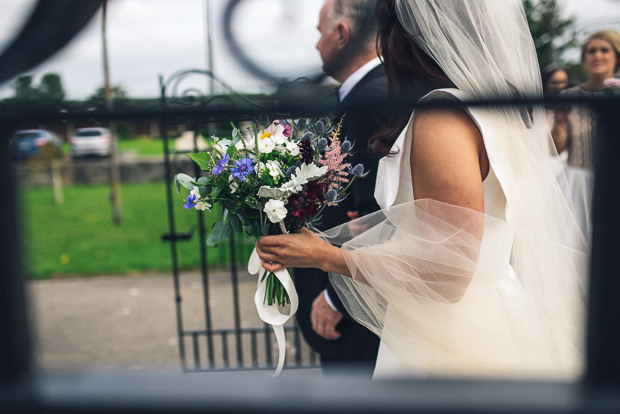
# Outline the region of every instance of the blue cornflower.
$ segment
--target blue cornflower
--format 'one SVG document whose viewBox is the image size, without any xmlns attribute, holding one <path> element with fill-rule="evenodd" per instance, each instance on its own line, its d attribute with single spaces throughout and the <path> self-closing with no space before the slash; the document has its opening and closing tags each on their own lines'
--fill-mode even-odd
<svg viewBox="0 0 620 414">
<path fill-rule="evenodd" d="M 240 180 L 240 181 L 244 181 L 247 175 L 254 172 L 254 168 L 252 164 L 252 160 L 250 158 L 246 158 L 239 161 L 235 161 L 235 165 L 231 168 L 232 176 Z"/>
<path fill-rule="evenodd" d="M 198 196 L 196 194 L 192 194 L 190 193 L 186 199 L 186 203 L 183 206 L 185 209 L 190 210 L 194 208 L 194 205 L 197 200 Z"/>
<path fill-rule="evenodd" d="M 217 164 L 213 169 L 212 174 L 216 175 L 220 174 L 225 168 L 229 160 L 229 156 L 225 155 L 222 159 L 219 160 Z"/>
</svg>

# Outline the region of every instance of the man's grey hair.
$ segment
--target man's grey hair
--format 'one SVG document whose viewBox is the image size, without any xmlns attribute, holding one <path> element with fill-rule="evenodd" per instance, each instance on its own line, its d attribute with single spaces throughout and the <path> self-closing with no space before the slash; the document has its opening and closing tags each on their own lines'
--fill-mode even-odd
<svg viewBox="0 0 620 414">
<path fill-rule="evenodd" d="M 345 21 L 350 27 L 354 41 L 365 49 L 375 48 L 377 29 L 377 24 L 375 16 L 376 0 L 335 0 L 330 17 L 334 25 L 339 21 Z"/>
</svg>

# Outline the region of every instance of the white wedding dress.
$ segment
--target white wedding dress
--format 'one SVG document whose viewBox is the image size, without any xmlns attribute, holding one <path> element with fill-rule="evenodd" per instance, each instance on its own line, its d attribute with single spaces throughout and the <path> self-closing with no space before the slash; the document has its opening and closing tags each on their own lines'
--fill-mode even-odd
<svg viewBox="0 0 620 414">
<path fill-rule="evenodd" d="M 380 161 L 375 196 L 382 209 L 389 210 L 392 206 L 409 202 L 414 200 L 409 158 L 412 138 L 412 128 L 418 111 L 414 111 L 408 124 L 402 132 L 392 148 L 396 155 L 392 157 L 385 157 Z M 429 371 L 424 366 L 431 361 L 428 357 L 439 350 L 434 349 L 420 349 L 416 355 L 411 355 L 411 362 L 407 368 L 390 350 L 383 341 L 380 346 L 375 371 L 374 378 L 391 378 L 397 376 L 427 376 Z M 504 279 L 510 285 L 517 284 L 509 263 L 510 252 L 512 244 L 506 225 L 486 225 L 482 243 L 483 247 L 479 260 L 480 264 L 487 260 L 486 256 L 497 256 L 499 279 Z M 507 210 L 506 199 L 499 180 L 495 172 L 494 157 L 489 152 L 490 170 L 483 183 L 485 213 L 502 221 L 507 222 Z M 484 137 L 493 133 L 493 119 L 487 119 L 484 111 L 469 108 L 468 113 L 482 132 Z M 422 99 L 422 102 L 434 99 L 467 100 L 465 94 L 455 89 L 435 90 Z M 487 269 L 479 268 L 472 281 L 466 298 L 458 305 L 447 305 L 462 307 L 464 312 L 473 313 L 468 307 L 475 306 L 473 296 L 480 273 Z M 428 348 L 434 347 L 431 343 L 426 343 Z M 502 172 L 500 164 L 499 169 L 500 177 Z"/>
<path fill-rule="evenodd" d="M 342 247 L 352 253 L 348 264 L 354 279 L 332 274 L 332 281 L 348 310 L 357 320 L 382 337 L 374 378 L 391 378 L 405 376 L 430 377 L 470 377 L 577 378 L 582 370 L 583 324 L 583 306 L 574 280 L 551 276 L 544 282 L 558 294 L 541 299 L 537 285 L 542 282 L 537 275 L 517 277 L 511 261 L 516 230 L 511 224 L 511 209 L 502 186 L 510 173 L 504 164 L 496 162 L 497 141 L 491 138 L 498 132 L 495 118 L 484 108 L 464 107 L 481 131 L 490 164 L 490 172 L 483 182 L 485 214 L 428 200 L 414 200 L 409 159 L 416 110 L 392 148 L 396 155 L 383 158 L 380 163 L 375 195 L 383 211 L 359 220 L 358 227 L 372 228 L 358 235 L 352 233 Z M 445 267 L 456 278 L 471 280 L 462 298 L 457 302 L 446 300 L 444 285 L 454 285 L 436 273 L 446 274 Z M 485 222 L 481 243 L 469 235 L 466 227 L 446 226 L 450 215 L 456 215 L 459 222 L 478 218 Z M 437 99 L 467 101 L 470 97 L 455 88 L 432 91 L 421 102 Z M 561 303 L 561 316 L 541 310 L 539 300 Z M 337 244 L 340 236 L 352 230 L 345 225 L 326 233 L 327 238 Z M 477 255 L 473 260 L 459 253 L 468 249 L 476 250 Z M 367 283 L 357 283 L 357 275 L 364 277 Z M 428 276 L 417 279 L 415 274 L 423 272 Z M 448 213 L 435 213 L 443 207 Z"/>
</svg>

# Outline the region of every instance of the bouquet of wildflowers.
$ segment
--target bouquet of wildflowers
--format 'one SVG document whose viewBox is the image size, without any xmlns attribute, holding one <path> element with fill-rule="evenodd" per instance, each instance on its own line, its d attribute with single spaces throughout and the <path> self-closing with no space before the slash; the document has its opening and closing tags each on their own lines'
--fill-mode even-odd
<svg viewBox="0 0 620 414">
<path fill-rule="evenodd" d="M 232 139 L 215 138 L 213 151 L 189 155 L 206 174 L 198 179 L 180 173 L 173 178 L 178 193 L 183 186 L 190 191 L 185 202 L 185 209 L 211 210 L 217 202 L 223 207 L 223 221 L 215 223 L 207 241 L 207 245 L 215 245 L 227 239 L 234 232 L 258 239 L 262 235 L 284 234 L 306 226 L 311 229 L 318 223 L 323 209 L 326 205 L 335 205 L 345 197 L 347 188 L 355 177 L 364 176 L 363 165 L 352 167 L 344 161 L 352 148 L 351 142 L 346 140 L 341 143 L 338 137 L 340 127 L 323 118 L 318 120 L 276 121 L 266 125 L 255 124 L 246 139 L 233 124 Z M 266 271 L 262 278 L 267 277 L 264 304 L 284 305 L 291 302 L 279 279 Z"/>
</svg>

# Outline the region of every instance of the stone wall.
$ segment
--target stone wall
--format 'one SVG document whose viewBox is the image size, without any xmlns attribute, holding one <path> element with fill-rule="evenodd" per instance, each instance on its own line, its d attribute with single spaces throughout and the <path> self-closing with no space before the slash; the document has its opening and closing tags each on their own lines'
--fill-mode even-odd
<svg viewBox="0 0 620 414">
<path fill-rule="evenodd" d="M 75 160 L 68 158 L 61 161 L 61 172 L 63 185 L 108 184 L 110 180 L 109 175 L 109 159 L 95 159 Z M 130 159 L 133 157 L 122 157 L 119 165 L 121 182 L 132 183 L 163 181 L 165 177 L 164 161 L 162 157 L 143 159 Z M 17 181 L 19 187 L 52 186 L 52 169 L 49 162 L 21 162 L 14 164 L 14 170 Z M 171 159 L 173 175 L 182 172 L 194 176 L 193 163 L 187 156 L 181 155 Z"/>
</svg>

